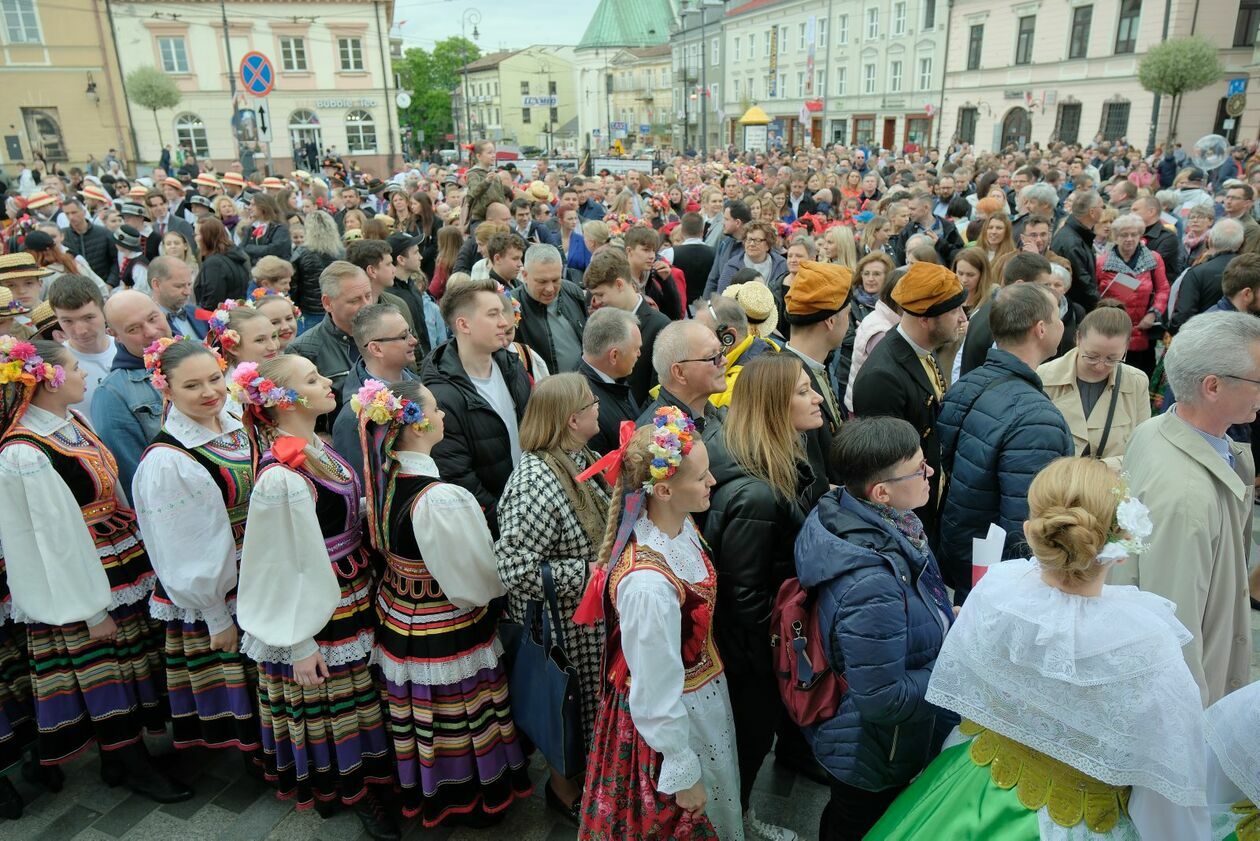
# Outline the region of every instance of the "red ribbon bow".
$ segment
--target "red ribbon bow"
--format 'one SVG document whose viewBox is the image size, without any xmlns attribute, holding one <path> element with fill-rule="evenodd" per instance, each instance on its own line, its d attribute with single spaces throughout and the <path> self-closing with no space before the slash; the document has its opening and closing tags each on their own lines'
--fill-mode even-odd
<svg viewBox="0 0 1260 841">
<path fill-rule="evenodd" d="M 302 466 L 306 460 L 306 453 L 304 452 L 308 442 L 302 438 L 291 436 L 283 436 L 276 438 L 271 447 L 271 451 L 276 460 L 291 468 L 296 469 Z"/>
<path fill-rule="evenodd" d="M 611 487 L 618 479 L 627 448 L 636 428 L 634 422 L 626 420 L 621 422 L 619 429 L 619 447 L 603 456 L 588 468 L 576 476 L 576 481 L 585 481 L 602 472 Z"/>
</svg>

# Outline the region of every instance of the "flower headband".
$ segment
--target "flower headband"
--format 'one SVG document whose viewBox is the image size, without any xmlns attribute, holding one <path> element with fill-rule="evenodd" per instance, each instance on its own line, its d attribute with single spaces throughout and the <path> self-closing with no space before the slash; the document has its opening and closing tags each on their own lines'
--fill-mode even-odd
<svg viewBox="0 0 1260 841">
<path fill-rule="evenodd" d="M 351 410 L 360 418 L 366 418 L 377 424 L 397 423 L 415 426 L 418 432 L 424 432 L 433 428 L 431 422 L 425 415 L 419 403 L 394 393 L 383 382 L 369 378 L 350 400 Z"/>
<path fill-rule="evenodd" d="M 0 386 L 15 383 L 25 386 L 32 386 L 41 383 L 52 389 L 60 388 L 65 383 L 66 373 L 63 366 L 46 362 L 37 352 L 33 344 L 19 340 L 11 336 L 0 336 Z"/>
<path fill-rule="evenodd" d="M 644 490 L 650 492 L 657 482 L 666 481 L 676 473 L 684 457 L 691 451 L 696 427 L 693 420 L 676 407 L 666 406 L 657 410 L 653 418 L 654 429 L 651 433 L 648 449 L 652 456 L 648 479 L 643 484 Z"/>
<path fill-rule="evenodd" d="M 159 391 L 167 389 L 168 382 L 162 367 L 162 360 L 165 353 L 170 347 L 180 342 L 188 340 L 185 336 L 159 338 L 144 349 L 143 360 L 146 370 L 150 372 L 153 387 Z M 226 371 L 227 363 L 214 348 L 209 348 L 217 362 L 221 371 Z"/>
<path fill-rule="evenodd" d="M 238 332 L 228 328 L 230 312 L 243 306 L 242 302 L 231 299 L 222 302 L 214 311 L 208 322 L 208 328 L 209 332 L 224 350 L 231 351 L 240 343 L 240 337 Z"/>
<path fill-rule="evenodd" d="M 246 362 L 238 365 L 234 371 L 229 386 L 232 395 L 239 403 L 259 408 L 271 408 L 286 409 L 299 405 L 307 405 L 306 399 L 298 396 L 294 389 L 280 386 L 273 381 L 258 375 L 258 363 Z"/>
<path fill-rule="evenodd" d="M 1153 525 L 1149 516 L 1149 509 L 1138 499 L 1129 495 L 1127 487 L 1122 486 L 1114 489 L 1114 494 L 1123 497 L 1116 510 L 1115 520 L 1109 533 L 1108 539 L 1096 557 L 1096 562 L 1102 564 L 1124 560 L 1133 555 L 1139 555 L 1147 549 L 1147 540 L 1153 532 Z"/>
<path fill-rule="evenodd" d="M 269 299 L 275 299 L 287 301 L 292 307 L 293 313 L 295 317 L 301 317 L 301 312 L 298 306 L 288 296 L 268 288 L 258 287 L 251 294 L 251 298 L 248 303 L 251 307 L 256 309 L 260 304 Z"/>
<path fill-rule="evenodd" d="M 511 294 L 511 291 L 501 283 L 496 282 L 499 294 L 503 297 L 510 303 L 512 310 L 514 319 L 513 326 L 518 326 L 522 319 L 522 308 L 521 301 Z"/>
</svg>

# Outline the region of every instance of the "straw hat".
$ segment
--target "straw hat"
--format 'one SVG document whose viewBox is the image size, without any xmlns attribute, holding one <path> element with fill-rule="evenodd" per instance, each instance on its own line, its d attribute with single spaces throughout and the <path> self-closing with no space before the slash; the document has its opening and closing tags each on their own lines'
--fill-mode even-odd
<svg viewBox="0 0 1260 841">
<path fill-rule="evenodd" d="M 37 335 L 51 328 L 58 326 L 57 318 L 51 305 L 46 301 L 42 301 L 30 312 L 29 317 L 32 323 L 32 327 Z"/>
<path fill-rule="evenodd" d="M 52 273 L 51 270 L 38 267 L 33 256 L 27 252 L 18 252 L 0 256 L 0 282 L 10 279 L 25 278 L 42 278 Z"/>
<path fill-rule="evenodd" d="M 25 315 L 30 312 L 21 302 L 16 300 L 10 290 L 6 287 L 0 286 L 0 318 L 8 318 L 20 315 Z"/>
<path fill-rule="evenodd" d="M 168 186 L 182 191 L 184 187 L 183 183 L 178 178 L 172 177 L 167 177 L 162 181 L 163 186 Z"/>
<path fill-rule="evenodd" d="M 527 197 L 536 201 L 540 201 L 549 203 L 553 200 L 551 192 L 544 182 L 536 180 L 531 182 L 525 192 Z"/>
<path fill-rule="evenodd" d="M 220 187 L 219 182 L 213 176 L 206 173 L 202 173 L 192 180 L 193 185 L 211 187 L 217 189 Z"/>
<path fill-rule="evenodd" d="M 222 180 L 223 184 L 243 188 L 246 186 L 246 182 L 242 175 L 234 171 L 229 171 L 224 174 Z"/>
<path fill-rule="evenodd" d="M 82 198 L 86 200 L 91 200 L 99 202 L 103 204 L 108 204 L 112 201 L 103 189 L 93 186 L 85 186 L 79 193 Z"/>
<path fill-rule="evenodd" d="M 29 209 L 34 209 L 58 203 L 57 198 L 42 190 L 38 190 L 31 193 L 27 199 L 26 206 Z"/>
<path fill-rule="evenodd" d="M 135 185 L 128 191 L 128 196 L 133 199 L 143 203 L 149 193 L 149 189 L 141 185 Z"/>
<path fill-rule="evenodd" d="M 274 176 L 269 176 L 264 178 L 261 185 L 264 190 L 283 190 L 286 186 L 283 180 Z"/>
<path fill-rule="evenodd" d="M 765 284 L 756 281 L 728 286 L 723 292 L 723 297 L 733 298 L 745 312 L 751 329 L 755 330 L 758 336 L 765 338 L 771 335 L 777 327 L 778 313 L 773 293 Z"/>
</svg>

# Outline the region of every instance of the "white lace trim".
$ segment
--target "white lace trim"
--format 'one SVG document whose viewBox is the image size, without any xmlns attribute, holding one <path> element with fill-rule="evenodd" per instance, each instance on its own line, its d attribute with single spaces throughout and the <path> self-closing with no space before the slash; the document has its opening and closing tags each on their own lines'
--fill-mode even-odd
<svg viewBox="0 0 1260 841">
<path fill-rule="evenodd" d="M 701 541 L 690 516 L 686 519 L 678 536 L 671 538 L 662 532 L 644 513 L 637 522 L 634 528 L 637 542 L 663 555 L 674 573 L 688 582 L 693 583 L 704 580 L 708 574 L 701 556 Z"/>
<path fill-rule="evenodd" d="M 1204 805 L 1206 796 L 1200 694 L 1179 649 L 1188 632 L 1175 623 L 1170 602 L 1132 587 L 1106 587 L 1099 598 L 1068 595 L 1042 582 L 1036 560 L 1013 560 L 990 567 L 945 640 L 930 680 L 926 699 L 1109 784 L 1145 786 L 1179 805 Z"/>
<path fill-rule="evenodd" d="M 355 662 L 370 660 L 374 646 L 374 633 L 370 630 L 362 630 L 356 639 L 335 646 L 319 645 L 319 650 L 328 666 L 340 666 Z M 266 662 L 292 664 L 291 647 L 270 646 L 247 633 L 243 633 L 240 648 L 241 652 L 255 662 Z"/>
<path fill-rule="evenodd" d="M 172 603 L 159 602 L 151 598 L 149 603 L 150 615 L 155 619 L 166 621 L 176 620 L 187 623 L 205 622 L 205 617 L 202 610 L 193 608 L 184 608 Z M 230 615 L 236 616 L 236 598 L 229 598 L 226 603 L 226 607 Z"/>
<path fill-rule="evenodd" d="M 399 663 L 389 658 L 380 645 L 375 647 L 372 657 L 372 664 L 379 666 L 385 679 L 397 685 L 410 683 L 431 686 L 447 686 L 459 683 L 474 676 L 483 670 L 496 668 L 504 651 L 497 635 L 492 643 L 453 661 L 433 663 L 410 661 Z"/>
<path fill-rule="evenodd" d="M 1260 693 L 1260 684 L 1251 684 L 1226 696 L 1209 708 L 1204 715 L 1205 738 L 1227 777 L 1255 804 L 1260 805 Z"/>
<path fill-rule="evenodd" d="M 111 611 L 147 599 L 153 591 L 156 581 L 156 576 L 150 575 L 140 582 L 112 591 L 110 605 L 105 609 Z M 14 622 L 29 624 L 45 624 L 25 613 L 16 603 L 12 603 L 10 616 Z M 90 617 L 84 617 L 83 621 Z"/>
</svg>

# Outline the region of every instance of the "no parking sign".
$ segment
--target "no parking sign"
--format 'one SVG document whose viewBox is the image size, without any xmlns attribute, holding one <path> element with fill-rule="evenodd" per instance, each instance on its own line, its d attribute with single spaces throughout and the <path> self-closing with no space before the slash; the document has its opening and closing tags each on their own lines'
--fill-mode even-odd
<svg viewBox="0 0 1260 841">
<path fill-rule="evenodd" d="M 261 53 L 256 51 L 252 51 L 243 55 L 239 69 L 239 76 L 246 92 L 255 97 L 264 97 L 272 91 L 274 85 L 275 75 L 274 67 L 269 59 Z"/>
</svg>

